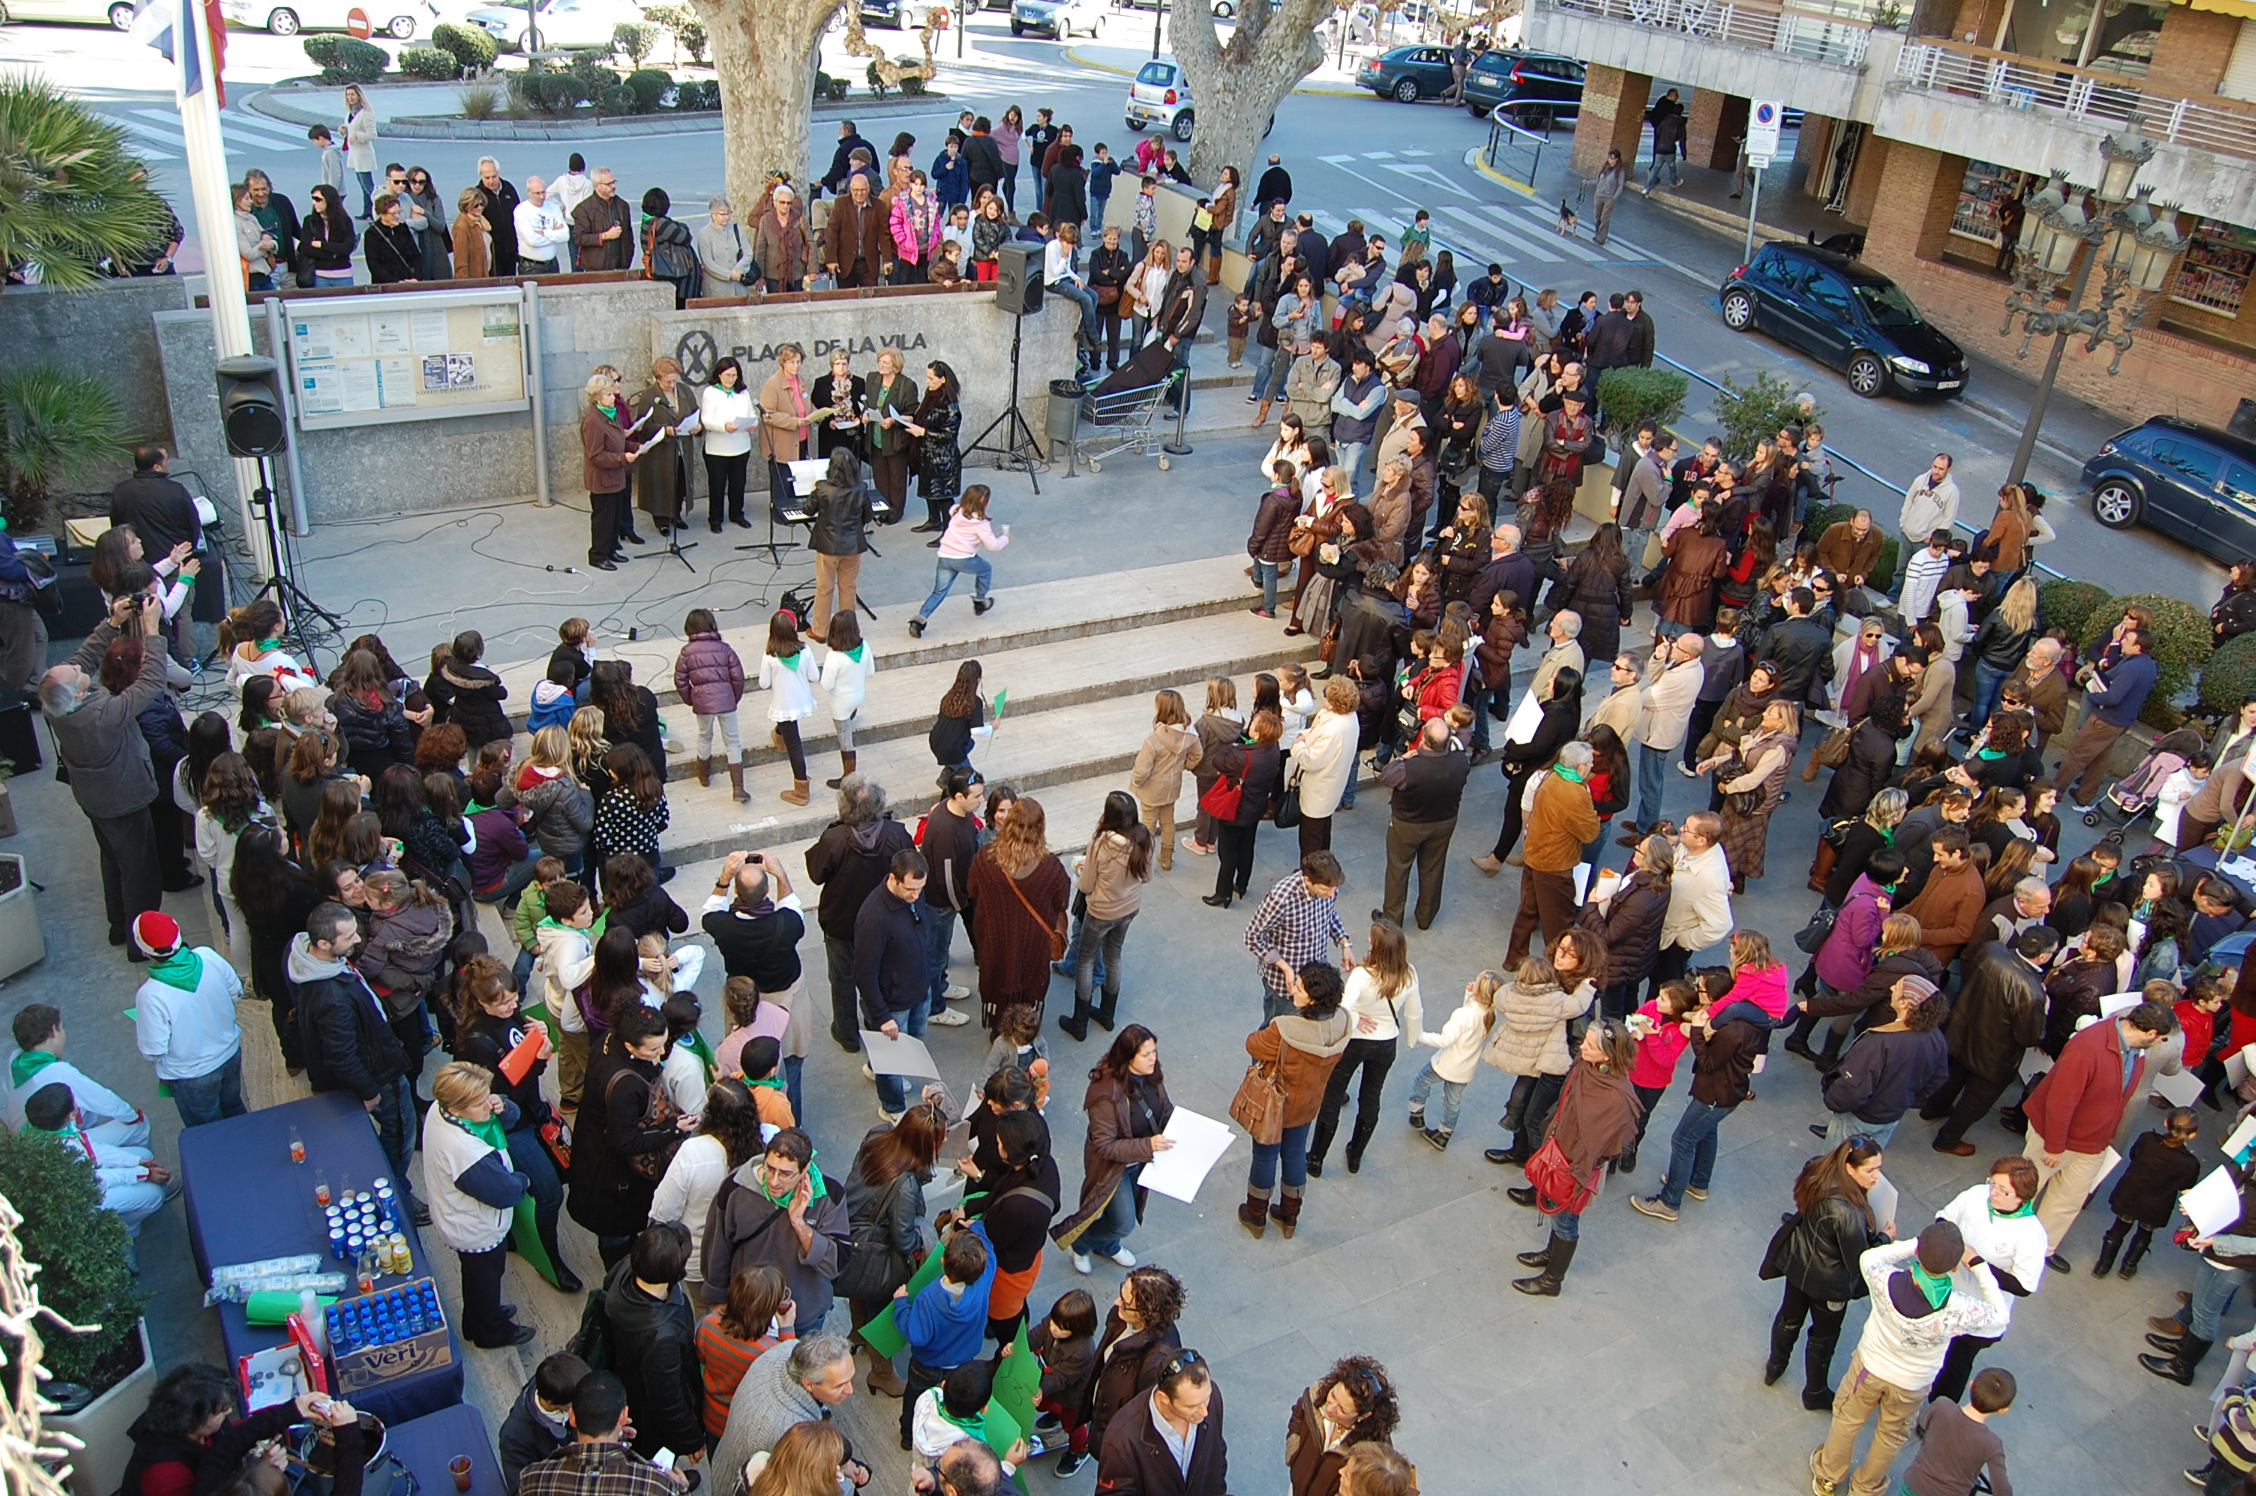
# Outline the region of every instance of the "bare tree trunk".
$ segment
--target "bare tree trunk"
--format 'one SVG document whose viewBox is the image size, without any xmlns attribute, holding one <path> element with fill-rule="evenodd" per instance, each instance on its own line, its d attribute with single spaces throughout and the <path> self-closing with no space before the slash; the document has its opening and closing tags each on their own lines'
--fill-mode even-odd
<svg viewBox="0 0 2256 1496">
<path fill-rule="evenodd" d="M 1210 0 L 1176 0 L 1172 13 L 1172 43 L 1197 103 L 1189 167 L 1195 182 L 1215 184 L 1222 166 L 1229 163 L 1248 183 L 1273 111 L 1294 86 L 1323 60 L 1316 29 L 1319 18 L 1331 12 L 1337 0 L 1288 0 L 1274 9 L 1264 0 L 1241 4 L 1234 33 L 1226 45 L 1219 36 Z"/>
<path fill-rule="evenodd" d="M 759 200 L 770 172 L 783 171 L 794 183 L 805 180 L 818 42 L 842 0 L 695 0 L 698 13 L 703 17 L 719 84 L 727 194 L 743 213 Z"/>
</svg>

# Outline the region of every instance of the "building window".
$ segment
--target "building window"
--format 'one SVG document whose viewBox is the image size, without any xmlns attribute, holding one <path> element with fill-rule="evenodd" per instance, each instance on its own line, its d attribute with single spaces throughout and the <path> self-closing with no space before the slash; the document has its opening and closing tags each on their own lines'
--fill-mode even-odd
<svg viewBox="0 0 2256 1496">
<path fill-rule="evenodd" d="M 1978 241 L 1987 246 L 1996 246 L 1999 238 L 1997 212 L 2000 205 L 2018 192 L 2025 192 L 2034 182 L 2028 174 L 1985 162 L 1968 160 L 1950 228 L 1952 235 Z"/>
<path fill-rule="evenodd" d="M 2246 298 L 2252 273 L 2256 273 L 2256 232 L 2215 220 L 2201 219 L 2189 236 L 2189 244 L 2171 291 L 2171 299 L 2228 318 L 2237 317 Z"/>
</svg>

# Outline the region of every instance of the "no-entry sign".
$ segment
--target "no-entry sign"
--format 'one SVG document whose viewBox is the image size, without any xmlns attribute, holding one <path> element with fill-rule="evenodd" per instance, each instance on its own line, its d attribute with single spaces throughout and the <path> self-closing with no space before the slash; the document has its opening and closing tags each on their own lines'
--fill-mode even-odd
<svg viewBox="0 0 2256 1496">
<path fill-rule="evenodd" d="M 353 37 L 365 40 L 372 36 L 373 29 L 369 16 L 363 8 L 355 7 L 348 11 L 345 24 L 348 34 Z"/>
</svg>

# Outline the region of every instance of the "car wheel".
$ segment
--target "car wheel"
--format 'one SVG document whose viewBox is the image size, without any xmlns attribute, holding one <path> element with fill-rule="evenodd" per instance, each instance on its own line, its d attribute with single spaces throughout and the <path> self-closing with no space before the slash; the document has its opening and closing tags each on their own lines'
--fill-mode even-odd
<svg viewBox="0 0 2256 1496">
<path fill-rule="evenodd" d="M 1131 132 L 1141 134 L 1144 127 L 1133 119 L 1125 119 L 1125 127 Z"/>
<path fill-rule="evenodd" d="M 1877 356 L 1868 352 L 1859 352 L 1852 356 L 1847 366 L 1846 377 L 1851 390 L 1862 398 L 1875 399 L 1885 393 L 1887 378 L 1885 366 Z"/>
<path fill-rule="evenodd" d="M 1533 105 L 1517 111 L 1517 121 L 1523 129 L 1533 132 L 1548 134 L 1553 124 L 1552 112 L 1547 106 Z"/>
<path fill-rule="evenodd" d="M 1755 323 L 1756 307 L 1751 294 L 1741 289 L 1733 289 L 1722 298 L 1722 317 L 1726 326 L 1735 331 L 1750 331 Z"/>
<path fill-rule="evenodd" d="M 2102 525 L 2112 529 L 2127 529 L 2137 524 L 2143 509 L 2143 500 L 2136 486 L 2125 478 L 2111 477 L 2101 482 L 2093 492 L 2093 515 Z"/>
<path fill-rule="evenodd" d="M 1421 99 L 1421 88 L 1415 79 L 1406 77 L 1397 82 L 1392 89 L 1392 97 L 1398 102 L 1409 104 L 1416 104 Z"/>
<path fill-rule="evenodd" d="M 1216 0 L 1212 13 L 1217 19 L 1226 20 L 1234 18 L 1234 5 L 1231 0 Z"/>
<path fill-rule="evenodd" d="M 130 29 L 134 19 L 134 7 L 123 0 L 119 0 L 108 8 L 107 17 L 114 28 L 120 31 L 126 31 Z"/>
<path fill-rule="evenodd" d="M 1491 111 L 1491 107 L 1472 102 L 1467 102 L 1466 107 L 1471 117 L 1477 120 L 1487 119 Z"/>
<path fill-rule="evenodd" d="M 1015 37 L 1023 36 L 1024 32 L 1023 26 L 1015 20 L 1011 22 L 1011 34 Z"/>
<path fill-rule="evenodd" d="M 392 18 L 387 29 L 389 35 L 394 39 L 404 41 L 411 39 L 416 33 L 416 23 L 413 17 L 403 15 Z"/>
<path fill-rule="evenodd" d="M 270 13 L 265 28 L 271 35 L 285 37 L 297 34 L 300 29 L 300 22 L 295 12 L 285 8 L 276 10 Z"/>
<path fill-rule="evenodd" d="M 1194 113 L 1185 109 L 1176 115 L 1171 126 L 1171 134 L 1180 142 L 1188 143 L 1192 138 L 1194 126 Z"/>
</svg>

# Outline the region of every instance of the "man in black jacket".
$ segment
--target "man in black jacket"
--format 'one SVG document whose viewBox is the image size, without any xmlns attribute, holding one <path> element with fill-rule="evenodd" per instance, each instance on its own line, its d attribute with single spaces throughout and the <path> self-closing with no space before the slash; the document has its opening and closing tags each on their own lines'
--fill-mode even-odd
<svg viewBox="0 0 2256 1496">
<path fill-rule="evenodd" d="M 1834 671 L 1831 632 L 1810 616 L 1815 604 L 1815 594 L 1807 587 L 1794 587 L 1787 595 L 1787 616 L 1764 633 L 1751 663 L 1772 662 L 1779 678 L 1779 699 L 1799 706 L 1811 699 L 1813 687 L 1819 681 L 1829 681 Z"/>
<path fill-rule="evenodd" d="M 413 1196 L 409 1174 L 416 1153 L 414 1100 L 407 1057 L 377 997 L 349 958 L 362 939 L 355 913 L 343 904 L 327 901 L 314 909 L 303 932 L 293 936 L 286 958 L 286 975 L 294 997 L 304 1046 L 307 1079 L 315 1093 L 341 1092 L 355 1096 L 373 1118 L 399 1194 L 416 1225 L 429 1224 L 429 1210 Z"/>
<path fill-rule="evenodd" d="M 571 1405 L 574 1392 L 591 1371 L 584 1360 L 568 1352 L 557 1352 L 543 1359 L 505 1417 L 496 1439 L 504 1486 L 509 1496 L 516 1496 L 523 1468 L 559 1449 L 572 1438 Z"/>
<path fill-rule="evenodd" d="M 1177 249 L 1175 270 L 1163 292 L 1156 328 L 1173 354 L 1173 367 L 1185 372 L 1176 390 L 1186 417 L 1190 400 L 1189 364 L 1193 345 L 1205 318 L 1207 302 L 1207 285 L 1203 271 L 1197 267 L 1194 251 L 1187 244 Z"/>
<path fill-rule="evenodd" d="M 603 1298 L 615 1372 L 626 1389 L 633 1428 L 631 1448 L 648 1459 L 665 1449 L 692 1460 L 706 1447 L 702 1417 L 703 1385 L 695 1339 L 699 1315 L 681 1285 L 689 1270 L 690 1231 L 681 1221 L 660 1221 L 638 1234 L 629 1254 L 610 1274 Z"/>
<path fill-rule="evenodd" d="M 1275 200 L 1267 203 L 1248 231 L 1245 250 L 1249 258 L 1257 265 L 1268 258 L 1277 248 L 1284 235 L 1293 230 L 1283 200 Z"/>
<path fill-rule="evenodd" d="M 998 146 L 991 137 L 992 120 L 983 114 L 975 120 L 972 130 L 963 145 L 963 154 L 968 164 L 969 184 L 972 200 L 976 203 L 981 186 L 999 189 L 999 182 L 1010 168 L 1004 162 Z M 844 175 L 837 165 L 845 159 L 842 154 L 833 164 L 842 183 Z M 848 148 L 842 142 L 841 153 Z"/>
<path fill-rule="evenodd" d="M 843 191 L 852 169 L 850 161 L 855 150 L 866 151 L 873 162 L 879 159 L 876 149 L 859 134 L 853 120 L 842 120 L 839 125 L 838 139 L 829 169 L 821 180 L 821 185 L 835 196 Z M 972 180 L 975 191 L 978 184 L 978 167 L 974 163 Z M 973 156 L 968 143 L 965 155 Z"/>
<path fill-rule="evenodd" d="M 968 916 L 971 906 L 968 890 L 969 866 L 978 849 L 979 826 L 974 817 L 982 780 L 976 771 L 960 764 L 943 771 L 940 782 L 941 799 L 927 815 L 921 845 L 931 873 L 925 892 L 925 932 L 929 980 L 928 1021 L 943 1026 L 959 1026 L 970 1022 L 968 1014 L 946 1008 L 945 1002 L 969 996 L 969 989 L 948 983 L 948 969 L 958 915 Z"/>
<path fill-rule="evenodd" d="M 1157 1385 L 1122 1407 L 1107 1426 L 1099 1456 L 1098 1488 L 1102 1491 L 1134 1493 L 1138 1496 L 1222 1496 L 1228 1489 L 1223 1400 L 1205 1361 L 1193 1351 L 1181 1351 L 1164 1363 Z M 1187 1445 L 1187 1453 L 1179 1460 L 1177 1452 Z"/>
<path fill-rule="evenodd" d="M 914 844 L 909 831 L 889 816 L 886 791 L 875 781 L 858 773 L 844 777 L 838 792 L 838 817 L 805 853 L 809 878 L 822 887 L 816 920 L 823 932 L 832 1005 L 831 1031 L 835 1041 L 850 1054 L 860 1051 L 854 939 L 856 919 L 870 893 L 883 882 L 894 854 Z"/>
<path fill-rule="evenodd" d="M 1446 722 L 1439 718 L 1426 721 L 1415 746 L 1381 770 L 1380 782 L 1394 793 L 1387 835 L 1384 905 L 1373 916 L 1401 924 L 1411 865 L 1417 864 L 1419 885 L 1416 919 L 1419 930 L 1429 929 L 1438 913 L 1448 852 L 1471 764 L 1469 753 L 1451 739 Z"/>
<path fill-rule="evenodd" d="M 904 1033 L 921 1040 L 927 1024 L 929 979 L 924 926 L 928 917 L 921 899 L 930 873 L 924 855 L 911 845 L 894 854 L 885 881 L 868 895 L 854 923 L 855 980 L 862 1022 L 871 1030 L 892 1038 Z M 881 1110 L 895 1120 L 906 1109 L 904 1077 L 880 1072 L 874 1077 Z"/>
<path fill-rule="evenodd" d="M 249 194 L 252 215 L 275 239 L 274 265 L 277 284 L 286 284 L 298 261 L 298 243 L 301 225 L 297 210 L 289 197 L 273 191 L 270 177 L 262 170 L 253 167 L 244 174 L 244 182 Z"/>
<path fill-rule="evenodd" d="M 1937 1151 L 1967 1158 L 1979 1151 L 1963 1134 L 1986 1115 L 2018 1075 L 2026 1050 L 2042 1040 L 2045 1005 L 2043 970 L 2062 944 L 2058 932 L 2042 924 L 2025 931 L 2010 945 L 1992 941 L 1973 950 L 1964 965 L 1962 987 L 1944 1024 L 1950 1052 L 1948 1077 L 1919 1110 L 1922 1119 L 1944 1122 L 1930 1145 Z"/>
<path fill-rule="evenodd" d="M 1274 202 L 1289 202 L 1292 195 L 1292 180 L 1290 174 L 1282 167 L 1280 155 L 1270 154 L 1266 168 L 1256 185 L 1253 201 L 1257 206 Z"/>
<path fill-rule="evenodd" d="M 1537 581 L 1534 563 L 1519 549 L 1522 534 L 1516 524 L 1504 523 L 1496 526 L 1491 533 L 1491 559 L 1476 576 L 1468 600 L 1475 619 L 1485 619 L 1496 593 L 1510 590 L 1517 596 L 1522 607 L 1532 609 Z"/>
</svg>

